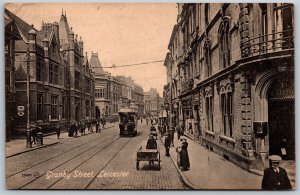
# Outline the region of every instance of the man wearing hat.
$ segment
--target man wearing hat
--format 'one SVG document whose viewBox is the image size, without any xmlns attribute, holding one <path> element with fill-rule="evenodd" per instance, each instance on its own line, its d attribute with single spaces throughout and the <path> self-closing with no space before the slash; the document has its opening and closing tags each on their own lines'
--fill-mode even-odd
<svg viewBox="0 0 300 195">
<path fill-rule="evenodd" d="M 171 144 L 171 136 L 172 136 L 170 132 L 168 132 L 168 134 L 165 138 L 165 144 L 166 156 L 169 157 L 170 157 L 170 153 L 169 152 Z"/>
<path fill-rule="evenodd" d="M 270 166 L 264 170 L 264 175 L 262 181 L 262 189 L 265 190 L 283 190 L 292 189 L 292 187 L 289 178 L 288 178 L 286 170 L 280 167 L 279 166 L 280 161 L 282 160 L 280 156 L 276 155 L 271 155 L 273 156 L 269 156 L 270 164 Z"/>
<path fill-rule="evenodd" d="M 146 148 L 149 149 L 157 149 L 157 144 L 156 140 L 155 140 L 153 135 L 149 135 L 149 138 L 147 142 Z"/>
</svg>

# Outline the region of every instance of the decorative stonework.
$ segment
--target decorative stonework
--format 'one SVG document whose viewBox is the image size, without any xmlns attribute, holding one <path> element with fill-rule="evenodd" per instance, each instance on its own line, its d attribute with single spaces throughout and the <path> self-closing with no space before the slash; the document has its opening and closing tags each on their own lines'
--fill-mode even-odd
<svg viewBox="0 0 300 195">
<path fill-rule="evenodd" d="M 251 136 L 252 128 L 252 124 L 251 103 L 251 79 L 249 79 L 249 74 L 248 74 L 244 71 L 242 75 L 240 80 L 242 88 L 241 93 L 241 123 L 242 137 L 241 141 L 242 147 L 242 154 L 245 156 L 249 157 L 253 157 L 253 150 Z"/>
</svg>

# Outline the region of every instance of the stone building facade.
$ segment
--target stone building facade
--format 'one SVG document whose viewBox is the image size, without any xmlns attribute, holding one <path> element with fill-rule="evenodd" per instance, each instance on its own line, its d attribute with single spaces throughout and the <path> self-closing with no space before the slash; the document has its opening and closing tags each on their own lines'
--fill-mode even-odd
<svg viewBox="0 0 300 195">
<path fill-rule="evenodd" d="M 144 92 L 144 98 L 145 114 L 148 116 L 157 116 L 161 108 L 160 105 L 160 99 L 159 94 L 155 88 L 150 88 L 150 90 L 146 92 Z"/>
<path fill-rule="evenodd" d="M 92 53 L 90 61 L 90 64 L 95 74 L 95 102 L 96 108 L 99 112 L 97 115 L 98 118 L 104 118 L 110 115 L 111 113 L 111 104 L 112 106 L 111 99 L 111 91 L 110 80 L 111 74 L 106 71 L 104 71 L 99 59 L 98 54 L 93 52 Z"/>
<path fill-rule="evenodd" d="M 14 130 L 22 133 L 26 126 L 27 120 L 27 97 L 26 99 L 27 87 L 26 83 L 27 75 L 27 70 L 29 67 L 30 79 L 29 87 L 30 91 L 29 104 L 30 125 L 41 125 L 45 133 L 46 132 L 53 130 L 52 126 L 58 124 L 63 127 L 68 126 L 70 122 L 77 120 L 89 121 L 94 119 L 95 112 L 94 97 L 94 77 L 89 67 L 84 65 L 83 40 L 76 37 L 68 24 L 67 17 L 62 13 L 60 22 L 48 23 L 43 23 L 40 31 L 25 22 L 14 14 L 7 10 L 5 12 L 15 23 L 21 35 L 22 39 L 15 42 L 15 72 L 16 102 L 17 109 L 24 109 L 25 115 L 15 115 Z"/>
<path fill-rule="evenodd" d="M 139 113 L 143 113 L 144 106 L 143 99 L 143 88 L 139 85 L 135 83 L 131 77 L 120 76 L 112 76 L 109 72 L 104 70 L 100 62 L 99 58 L 98 53 L 92 53 L 90 63 L 94 73 L 95 73 L 95 94 L 96 110 L 99 110 L 100 114 L 99 118 L 100 117 L 106 118 L 109 120 L 116 120 L 118 116 L 118 111 L 121 105 L 130 105 L 130 103 L 135 103 L 136 106 L 138 106 Z"/>
<path fill-rule="evenodd" d="M 137 106 L 137 108 L 139 116 L 143 116 L 145 114 L 144 111 L 144 91 L 141 85 L 137 84 L 138 83 L 133 83 L 131 97 L 131 103 L 134 103 L 135 106 Z"/>
<path fill-rule="evenodd" d="M 287 3 L 257 4 L 243 3 L 239 4 L 219 3 L 212 4 L 202 3 L 200 4 L 179 4 L 179 13 L 177 23 L 174 27 L 169 46 L 171 61 L 170 68 L 178 70 L 178 76 L 172 76 L 171 82 L 167 83 L 172 87 L 176 86 L 174 80 L 178 79 L 177 89 L 179 100 L 179 113 L 178 120 L 185 124 L 185 130 L 186 134 L 201 142 L 203 146 L 221 155 L 225 158 L 247 169 L 253 168 L 262 169 L 268 164 L 268 156 L 274 154 L 281 155 L 284 160 L 295 160 L 295 118 L 294 71 L 294 16 L 293 5 Z M 169 57 L 166 61 L 170 61 Z"/>
<path fill-rule="evenodd" d="M 134 82 L 131 77 L 127 77 L 119 75 L 117 75 L 116 78 L 117 79 L 120 81 L 121 85 L 121 97 L 119 103 L 119 108 L 125 106 L 129 106 L 131 101 L 132 86 Z"/>
</svg>

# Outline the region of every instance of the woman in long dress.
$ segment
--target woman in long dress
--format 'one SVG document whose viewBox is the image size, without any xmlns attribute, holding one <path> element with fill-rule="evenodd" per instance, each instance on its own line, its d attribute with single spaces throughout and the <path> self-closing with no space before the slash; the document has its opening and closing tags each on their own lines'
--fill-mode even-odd
<svg viewBox="0 0 300 195">
<path fill-rule="evenodd" d="M 180 165 L 184 171 L 188 170 L 190 167 L 189 157 L 187 147 L 188 149 L 188 144 L 186 140 L 187 139 L 183 139 L 181 147 L 180 156 Z"/>
</svg>

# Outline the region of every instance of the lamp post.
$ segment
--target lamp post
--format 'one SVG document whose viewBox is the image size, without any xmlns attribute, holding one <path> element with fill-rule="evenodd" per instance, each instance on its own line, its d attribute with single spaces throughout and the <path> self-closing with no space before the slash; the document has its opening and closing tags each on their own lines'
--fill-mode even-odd
<svg viewBox="0 0 300 195">
<path fill-rule="evenodd" d="M 26 132 L 27 139 L 26 144 L 26 148 L 30 148 L 32 147 L 31 138 L 30 121 L 30 115 L 29 117 L 30 111 L 30 85 L 30 55 L 29 50 L 28 48 L 26 55 L 27 71 L 26 91 L 27 93 L 27 115 Z"/>
<path fill-rule="evenodd" d="M 170 111 L 169 118 L 170 116 L 169 122 L 170 120 L 169 131 L 171 134 L 171 146 L 174 146 L 174 134 L 173 119 L 173 112 L 172 97 L 172 69 L 173 61 L 174 60 L 170 59 L 170 63 L 171 61 L 170 66 L 171 64 L 170 69 L 170 102 L 169 107 L 170 105 L 169 109 Z"/>
</svg>

